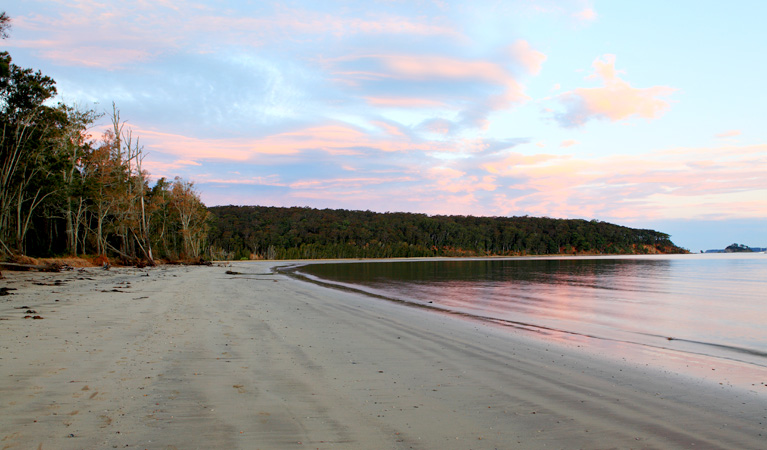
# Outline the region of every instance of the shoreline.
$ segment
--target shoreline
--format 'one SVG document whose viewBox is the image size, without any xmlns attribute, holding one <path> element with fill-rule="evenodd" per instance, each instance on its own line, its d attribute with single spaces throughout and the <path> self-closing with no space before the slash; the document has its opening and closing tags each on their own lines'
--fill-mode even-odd
<svg viewBox="0 0 767 450">
<path fill-rule="evenodd" d="M 0 353 L 0 387 L 2 410 L 0 441 L 3 449 L 20 448 L 356 448 L 690 448 L 761 448 L 767 435 L 767 402 L 763 397 L 725 387 L 717 389 L 670 374 L 605 360 L 494 327 L 302 282 L 270 270 L 289 261 L 232 262 L 230 267 L 171 266 L 148 269 L 114 268 L 109 271 L 93 268 L 57 273 L 5 272 L 0 286 L 17 289 L 0 298 L 3 349 Z M 43 320 L 23 319 L 24 315 L 40 315 Z"/>
<path fill-rule="evenodd" d="M 352 260 L 326 260 L 320 261 L 302 260 L 290 261 L 288 265 L 275 266 L 274 270 L 300 280 L 330 289 L 355 293 L 372 298 L 396 303 L 440 314 L 445 314 L 488 325 L 492 325 L 509 332 L 516 332 L 535 340 L 542 340 L 559 346 L 598 355 L 609 361 L 632 361 L 635 366 L 652 367 L 661 372 L 675 372 L 681 377 L 688 377 L 697 382 L 709 383 L 712 387 L 725 386 L 763 396 L 767 395 L 767 379 L 763 376 L 767 368 L 760 361 L 748 360 L 741 355 L 716 352 L 720 347 L 738 352 L 748 353 L 750 349 L 686 340 L 682 338 L 667 337 L 659 343 L 644 342 L 615 336 L 603 336 L 593 333 L 576 331 L 534 323 L 522 322 L 442 307 L 436 302 L 393 296 L 387 292 L 352 283 L 324 278 L 301 271 L 302 267 L 315 264 L 348 264 L 386 262 L 458 261 L 481 261 L 494 258 L 407 258 Z M 498 258 L 509 260 L 565 260 L 573 258 L 583 260 L 623 259 L 638 260 L 675 259 L 739 259 L 752 256 L 741 254 L 640 255 L 541 256 Z M 704 345 L 705 349 L 693 348 L 679 348 L 663 345 L 666 340 Z"/>
</svg>

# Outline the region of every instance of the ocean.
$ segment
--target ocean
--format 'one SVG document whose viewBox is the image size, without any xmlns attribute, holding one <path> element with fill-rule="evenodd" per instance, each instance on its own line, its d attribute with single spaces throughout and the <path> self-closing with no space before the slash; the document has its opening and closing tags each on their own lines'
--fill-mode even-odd
<svg viewBox="0 0 767 450">
<path fill-rule="evenodd" d="M 767 384 L 767 254 L 748 254 L 664 255 L 640 256 L 400 260 L 308 264 L 297 268 L 298 273 L 312 279 L 396 301 L 458 315 L 470 320 L 479 320 L 566 344 L 579 346 L 638 364 L 650 365 L 766 393 Z"/>
</svg>

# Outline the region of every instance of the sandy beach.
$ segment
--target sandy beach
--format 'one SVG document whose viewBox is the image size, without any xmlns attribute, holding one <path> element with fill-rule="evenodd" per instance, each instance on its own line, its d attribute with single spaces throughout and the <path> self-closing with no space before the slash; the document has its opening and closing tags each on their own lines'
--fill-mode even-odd
<svg viewBox="0 0 767 450">
<path fill-rule="evenodd" d="M 719 386 L 640 365 L 603 358 L 576 347 L 564 347 L 515 331 L 303 282 L 271 271 L 276 262 L 246 262 L 211 267 L 89 268 L 56 273 L 4 272 L 0 287 L 9 288 L 0 300 L 0 449 L 300 449 L 676 449 L 761 449 L 767 447 L 767 393 Z"/>
</svg>

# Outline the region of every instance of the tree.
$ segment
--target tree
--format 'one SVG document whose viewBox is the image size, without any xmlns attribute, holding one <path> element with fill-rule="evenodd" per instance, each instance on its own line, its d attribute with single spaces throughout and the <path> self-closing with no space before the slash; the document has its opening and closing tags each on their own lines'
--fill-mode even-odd
<svg viewBox="0 0 767 450">
<path fill-rule="evenodd" d="M 208 212 L 200 199 L 193 182 L 184 180 L 176 176 L 171 189 L 171 203 L 178 214 L 183 240 L 183 255 L 187 257 L 199 258 L 205 236 Z"/>
<path fill-rule="evenodd" d="M 124 202 L 119 212 L 122 216 L 121 224 L 124 228 L 123 243 L 129 247 L 134 243 L 138 246 L 150 265 L 155 265 L 149 233 L 148 217 L 146 213 L 146 193 L 148 189 L 146 185 L 147 174 L 142 169 L 142 163 L 145 156 L 138 137 L 134 140 L 131 128 L 124 129 L 125 123 L 120 118 L 120 112 L 113 102 L 112 122 L 113 128 L 112 132 L 117 138 L 115 143 L 117 150 L 114 154 L 117 159 L 117 164 L 124 168 L 125 176 L 124 191 Z M 135 251 L 129 251 L 135 255 Z"/>
<path fill-rule="evenodd" d="M 51 193 L 49 184 L 40 181 L 50 175 L 45 164 L 49 163 L 48 152 L 52 145 L 52 138 L 57 127 L 61 125 L 61 116 L 43 103 L 57 93 L 54 80 L 30 69 L 23 69 L 15 65 L 7 52 L 1 52 L 0 65 L 8 70 L 0 74 L 0 240 L 3 244 L 3 251 L 10 252 L 9 242 L 18 252 L 23 252 L 24 239 L 31 223 L 32 214 Z"/>
<path fill-rule="evenodd" d="M 145 156 L 143 152 L 143 147 L 140 146 L 138 137 L 133 147 L 132 132 L 130 129 L 125 136 L 126 146 L 129 153 L 129 161 L 133 161 L 132 166 L 129 162 L 129 167 L 136 167 L 135 171 L 131 168 L 130 170 L 133 183 L 133 191 L 136 199 L 135 203 L 136 217 L 138 224 L 138 234 L 133 233 L 150 265 L 155 265 L 152 248 L 152 244 L 149 233 L 150 228 L 149 217 L 146 212 L 146 194 L 147 190 L 146 181 L 146 174 L 142 169 L 142 163 Z"/>
<path fill-rule="evenodd" d="M 122 170 L 115 156 L 117 141 L 111 129 L 107 130 L 103 135 L 101 144 L 88 153 L 86 157 L 85 173 L 90 193 L 89 212 L 96 222 L 94 231 L 96 242 L 96 253 L 100 255 L 106 255 L 108 246 L 106 236 L 112 218 L 120 200 L 119 174 Z"/>
<path fill-rule="evenodd" d="M 61 172 L 65 192 L 63 200 L 60 204 L 60 210 L 64 217 L 66 237 L 66 250 L 73 255 L 77 255 L 80 231 L 84 228 L 87 208 L 88 193 L 85 189 L 85 158 L 90 146 L 88 128 L 101 116 L 92 110 L 85 110 L 76 106 L 68 106 L 60 104 L 58 108 L 67 118 L 66 124 L 61 131 L 57 143 L 57 150 L 64 163 Z M 84 250 L 84 245 L 80 248 Z"/>
<path fill-rule="evenodd" d="M 8 33 L 11 27 L 11 21 L 10 17 L 5 12 L 1 12 L 0 15 L 0 39 L 6 39 L 10 36 Z"/>
</svg>

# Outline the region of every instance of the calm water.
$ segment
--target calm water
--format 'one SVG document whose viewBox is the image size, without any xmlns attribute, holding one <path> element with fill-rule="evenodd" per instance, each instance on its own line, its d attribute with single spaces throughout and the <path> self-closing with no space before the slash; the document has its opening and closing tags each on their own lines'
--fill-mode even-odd
<svg viewBox="0 0 767 450">
<path fill-rule="evenodd" d="M 708 359 L 731 364 L 729 379 L 746 376 L 745 382 L 767 382 L 767 303 L 767 254 L 736 255 L 722 254 L 603 258 L 562 258 L 402 261 L 312 264 L 299 268 L 300 272 L 310 277 L 348 286 L 393 299 L 460 313 L 507 326 L 535 331 L 549 338 L 581 342 L 614 350 L 624 357 L 633 357 L 640 353 L 653 359 L 674 360 L 683 365 L 708 366 Z"/>
</svg>

